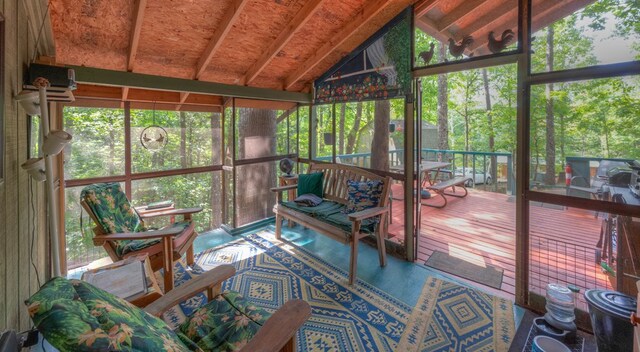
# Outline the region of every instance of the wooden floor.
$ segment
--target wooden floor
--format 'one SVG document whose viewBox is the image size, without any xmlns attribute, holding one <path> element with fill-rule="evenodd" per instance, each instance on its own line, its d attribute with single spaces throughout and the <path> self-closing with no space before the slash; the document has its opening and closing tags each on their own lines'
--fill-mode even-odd
<svg viewBox="0 0 640 352">
<path fill-rule="evenodd" d="M 468 197 L 462 198 L 449 197 L 448 205 L 441 209 L 422 206 L 422 225 L 418 251 L 418 263 L 424 263 L 434 251 L 438 250 L 481 266 L 490 265 L 504 269 L 503 283 L 500 291 L 495 294 L 515 295 L 515 199 L 507 195 L 474 189 L 470 189 Z M 602 218 L 595 218 L 593 212 L 576 209 L 569 209 L 547 204 L 531 205 L 530 274 L 530 291 L 544 294 L 544 289 L 548 283 L 553 282 L 575 285 L 581 288 L 581 292 L 588 288 L 612 288 L 608 278 L 595 262 L 595 247 L 599 237 Z M 403 190 L 401 185 L 393 185 L 394 198 L 392 214 L 393 222 L 389 231 L 397 239 L 403 238 L 404 228 L 403 224 L 404 210 L 402 198 Z M 442 200 L 437 198 L 425 201 L 434 203 Z"/>
</svg>

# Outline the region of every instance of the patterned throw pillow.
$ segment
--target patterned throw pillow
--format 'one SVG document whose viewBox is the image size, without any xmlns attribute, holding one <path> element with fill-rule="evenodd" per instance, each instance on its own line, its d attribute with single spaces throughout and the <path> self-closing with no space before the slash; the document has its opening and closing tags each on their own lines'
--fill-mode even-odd
<svg viewBox="0 0 640 352">
<path fill-rule="evenodd" d="M 378 206 L 382 194 L 384 183 L 379 180 L 360 181 L 346 180 L 348 196 L 348 203 L 343 211 L 343 212 L 347 214 Z"/>
</svg>

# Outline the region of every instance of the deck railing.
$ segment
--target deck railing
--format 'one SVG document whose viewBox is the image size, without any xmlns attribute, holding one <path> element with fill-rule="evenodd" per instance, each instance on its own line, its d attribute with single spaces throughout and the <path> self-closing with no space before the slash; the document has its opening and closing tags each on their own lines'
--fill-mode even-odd
<svg viewBox="0 0 640 352">
<path fill-rule="evenodd" d="M 462 151 L 458 150 L 446 150 L 423 148 L 421 154 L 423 160 L 444 161 L 451 163 L 451 169 L 465 175 L 482 175 L 481 179 L 486 180 L 489 176 L 492 180 L 491 185 L 485 185 L 484 189 L 500 193 L 515 194 L 515 178 L 513 170 L 513 158 L 511 153 L 495 152 Z M 341 154 L 336 156 L 336 161 L 340 163 L 350 164 L 358 167 L 369 168 L 371 164 L 371 153 L 355 153 L 351 154 Z M 404 149 L 398 149 L 389 151 L 389 167 L 403 165 L 404 155 Z M 332 156 L 313 157 L 314 160 L 325 161 L 332 161 Z M 496 164 L 496 175 L 491 175 L 491 163 L 493 159 Z"/>
</svg>

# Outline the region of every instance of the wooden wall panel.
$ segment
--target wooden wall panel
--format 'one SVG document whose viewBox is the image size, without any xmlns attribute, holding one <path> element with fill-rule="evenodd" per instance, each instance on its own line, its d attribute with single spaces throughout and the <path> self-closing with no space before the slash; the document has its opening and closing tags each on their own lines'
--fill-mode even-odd
<svg viewBox="0 0 640 352">
<path fill-rule="evenodd" d="M 46 225 L 45 198 L 44 185 L 33 183 L 20 166 L 28 158 L 28 118 L 22 108 L 13 100 L 13 96 L 22 90 L 23 69 L 27 65 L 35 50 L 34 33 L 30 32 L 32 20 L 40 22 L 35 18 L 30 18 L 22 0 L 0 0 L 0 8 L 5 19 L 4 52 L 4 83 L 3 105 L 5 144 L 5 177 L 0 186 L 0 330 L 7 329 L 27 330 L 32 325 L 23 302 L 27 298 L 38 289 L 38 281 L 35 273 L 34 266 L 39 270 L 41 285 L 50 275 L 50 271 Z M 34 260 L 33 266 L 30 259 Z"/>
</svg>

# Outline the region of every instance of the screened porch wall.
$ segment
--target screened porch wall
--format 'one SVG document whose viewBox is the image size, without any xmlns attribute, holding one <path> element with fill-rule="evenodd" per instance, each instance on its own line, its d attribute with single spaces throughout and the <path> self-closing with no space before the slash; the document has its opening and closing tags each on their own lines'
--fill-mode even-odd
<svg viewBox="0 0 640 352">
<path fill-rule="evenodd" d="M 202 232 L 217 228 L 222 224 L 222 153 L 222 122 L 220 113 L 167 110 L 162 104 L 152 104 L 150 110 L 130 109 L 128 104 L 123 104 L 125 108 L 111 108 L 68 106 L 63 109 L 65 128 L 75 137 L 65 150 L 65 210 L 64 215 L 67 262 L 68 269 L 79 267 L 106 256 L 106 252 L 92 243 L 94 223 L 80 207 L 80 192 L 86 185 L 103 182 L 119 182 L 125 191 L 133 206 L 143 206 L 148 203 L 166 200 L 172 201 L 176 207 L 202 207 L 203 211 L 193 216 L 197 231 Z M 167 141 L 158 149 L 146 149 L 142 143 L 144 138 L 155 139 L 160 137 L 145 132 L 146 127 L 157 126 L 165 130 Z M 158 229 L 167 224 L 167 219 L 152 219 L 146 225 Z"/>
</svg>

